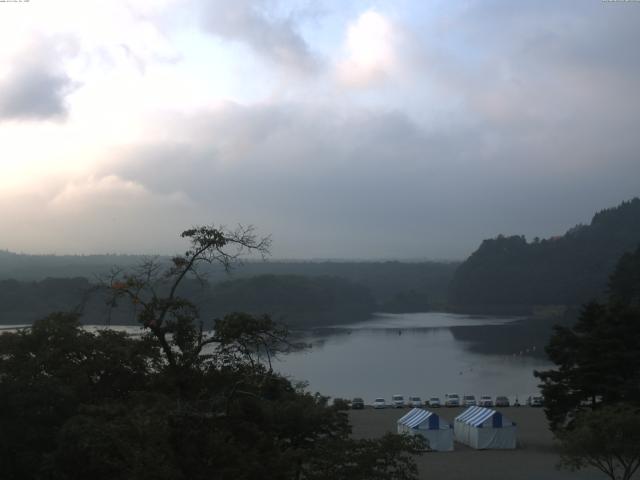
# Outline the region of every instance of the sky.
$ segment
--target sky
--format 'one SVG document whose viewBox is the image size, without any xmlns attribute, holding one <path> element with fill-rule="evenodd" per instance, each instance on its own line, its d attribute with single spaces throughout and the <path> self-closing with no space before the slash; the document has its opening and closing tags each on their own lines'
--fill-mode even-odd
<svg viewBox="0 0 640 480">
<path fill-rule="evenodd" d="M 254 225 L 259 233 L 272 236 L 274 258 L 464 259 L 485 239 L 501 234 L 547 237 L 561 234 L 576 224 L 589 222 L 594 212 L 640 195 L 640 2 L 588 0 L 388 0 L 130 0 L 25 0 L 0 3 L 0 249 L 29 253 L 172 253 L 183 249 L 178 233 L 194 225 Z"/>
</svg>

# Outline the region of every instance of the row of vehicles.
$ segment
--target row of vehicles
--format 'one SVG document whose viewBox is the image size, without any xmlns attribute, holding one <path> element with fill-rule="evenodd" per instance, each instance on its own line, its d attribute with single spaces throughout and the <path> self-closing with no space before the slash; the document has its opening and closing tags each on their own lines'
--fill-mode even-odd
<svg viewBox="0 0 640 480">
<path fill-rule="evenodd" d="M 522 406 L 517 396 L 512 404 L 507 396 L 497 396 L 494 398 L 487 395 L 480 396 L 477 401 L 475 395 L 460 395 L 456 393 L 449 393 L 444 395 L 444 403 L 441 402 L 439 397 L 431 397 L 423 402 L 421 398 L 417 396 L 409 396 L 406 401 L 404 396 L 399 394 L 393 395 L 389 405 L 384 398 L 380 397 L 375 399 L 372 406 L 377 409 L 390 407 L 395 408 L 403 408 L 407 407 L 418 408 L 423 406 L 427 406 L 433 408 L 438 408 L 442 406 L 449 407 L 468 407 L 472 406 L 493 407 L 497 407 Z M 530 395 L 526 401 L 526 405 L 534 407 L 539 407 L 543 406 L 543 398 L 538 395 Z M 363 398 L 356 397 L 352 400 L 351 405 L 352 409 L 361 409 L 365 406 Z"/>
</svg>

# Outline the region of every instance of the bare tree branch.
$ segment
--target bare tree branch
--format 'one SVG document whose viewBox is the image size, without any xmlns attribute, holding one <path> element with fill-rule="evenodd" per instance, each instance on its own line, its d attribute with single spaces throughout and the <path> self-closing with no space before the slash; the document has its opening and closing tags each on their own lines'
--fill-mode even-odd
<svg viewBox="0 0 640 480">
<path fill-rule="evenodd" d="M 183 255 L 174 256 L 171 260 L 169 266 L 164 265 L 155 257 L 145 258 L 136 268 L 129 272 L 114 268 L 104 283 L 110 293 L 109 301 L 114 307 L 118 299 L 125 298 L 134 306 L 138 321 L 144 328 L 148 328 L 158 340 L 169 364 L 173 367 L 189 364 L 196 361 L 205 346 L 215 342 L 212 338 L 204 338 L 202 322 L 196 308 L 189 302 L 178 296 L 178 290 L 187 277 L 192 277 L 204 284 L 205 277 L 198 267 L 202 262 L 209 264 L 218 264 L 228 272 L 236 264 L 243 255 L 255 252 L 264 257 L 268 255 L 271 242 L 270 237 L 258 237 L 253 227 L 240 225 L 234 230 L 229 230 L 224 227 L 206 226 L 197 226 L 182 232 L 181 237 L 189 241 L 189 246 Z M 168 293 L 161 293 L 168 288 Z"/>
</svg>

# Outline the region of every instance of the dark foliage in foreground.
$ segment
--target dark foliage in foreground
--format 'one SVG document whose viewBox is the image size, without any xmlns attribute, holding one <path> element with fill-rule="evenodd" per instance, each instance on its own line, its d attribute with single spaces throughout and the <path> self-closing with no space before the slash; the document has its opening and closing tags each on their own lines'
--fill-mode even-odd
<svg viewBox="0 0 640 480">
<path fill-rule="evenodd" d="M 557 327 L 546 350 L 550 359 L 557 365 L 556 369 L 535 373 L 542 381 L 546 413 L 552 429 L 558 431 L 572 426 L 572 421 L 580 411 L 600 406 L 622 402 L 640 405 L 640 313 L 637 293 L 640 289 L 640 276 L 637 269 L 640 264 L 640 247 L 632 254 L 623 255 L 611 277 L 608 302 L 604 304 L 592 302 L 584 306 L 577 323 L 571 327 Z"/>
<path fill-rule="evenodd" d="M 267 320 L 238 314 L 220 322 L 215 351 L 191 363 L 173 367 L 167 363 L 156 340 L 149 334 L 137 339 L 108 330 L 92 333 L 83 330 L 74 315 L 56 314 L 36 323 L 31 330 L 0 335 L 0 464 L 3 479 L 159 479 L 262 478 L 302 479 L 415 478 L 416 468 L 409 454 L 422 448 L 419 442 L 396 436 L 370 441 L 349 439 L 350 430 L 345 413 L 328 405 L 327 398 L 301 391 L 257 360 L 253 346 L 278 330 Z"/>
<path fill-rule="evenodd" d="M 0 335 L 0 471 L 3 479 L 185 480 L 212 479 L 389 479 L 408 480 L 416 478 L 417 470 L 411 455 L 425 448 L 422 441 L 406 437 L 388 436 L 378 440 L 352 440 L 346 413 L 328 404 L 327 398 L 306 392 L 271 370 L 271 358 L 299 346 L 289 343 L 286 330 L 267 317 L 236 313 L 216 321 L 214 331 L 206 332 L 194 306 L 180 296 L 180 286 L 188 276 L 197 276 L 200 262 L 217 262 L 228 268 L 243 249 L 265 251 L 267 240 L 254 238 L 251 230 L 226 231 L 203 226 L 182 233 L 191 243 L 185 255 L 175 257 L 168 271 L 150 261 L 131 272 L 113 272 L 106 285 L 116 301 L 128 300 L 136 308 L 143 335 L 138 338 L 108 330 L 92 333 L 81 328 L 77 314 L 55 314 L 35 323 L 31 329 Z M 170 288 L 159 293 L 156 282 L 169 283 Z"/>
<path fill-rule="evenodd" d="M 600 408 L 596 410 L 583 412 L 578 415 L 574 426 L 571 430 L 563 431 L 558 435 L 561 442 L 562 452 L 561 466 L 573 470 L 578 470 L 588 466 L 600 470 L 612 480 L 630 480 L 640 466 L 640 408 L 626 405 L 613 405 Z"/>
<path fill-rule="evenodd" d="M 610 279 L 608 303 L 604 304 L 592 302 L 584 306 L 577 323 L 571 327 L 557 327 L 546 350 L 551 360 L 557 365 L 556 369 L 534 373 L 542 382 L 541 388 L 544 395 L 546 413 L 550 426 L 560 443 L 562 455 L 561 467 L 577 470 L 589 466 L 601 471 L 613 480 L 629 480 L 640 465 L 640 246 L 635 252 L 623 255 Z"/>
</svg>

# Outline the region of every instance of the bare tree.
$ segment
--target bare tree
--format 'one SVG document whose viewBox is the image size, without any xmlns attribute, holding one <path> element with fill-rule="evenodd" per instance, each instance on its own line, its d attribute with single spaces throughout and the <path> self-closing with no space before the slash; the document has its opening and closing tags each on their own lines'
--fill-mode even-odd
<svg viewBox="0 0 640 480">
<path fill-rule="evenodd" d="M 180 296 L 180 287 L 187 278 L 194 278 L 204 282 L 205 277 L 201 267 L 205 264 L 218 264 L 228 272 L 245 254 L 256 253 L 263 257 L 269 254 L 271 240 L 269 236 L 259 237 L 252 226 L 244 227 L 240 225 L 234 231 L 224 227 L 206 226 L 199 226 L 183 231 L 181 237 L 189 240 L 189 247 L 184 254 L 173 257 L 168 265 L 155 258 L 148 258 L 131 271 L 114 270 L 104 282 L 110 294 L 109 299 L 111 305 L 115 305 L 118 299 L 128 299 L 135 306 L 137 319 L 144 329 L 148 329 L 159 342 L 168 363 L 171 367 L 190 366 L 201 358 L 201 352 L 206 345 L 216 341 L 213 336 L 205 334 L 202 320 L 199 316 L 197 308 L 188 300 Z"/>
</svg>

